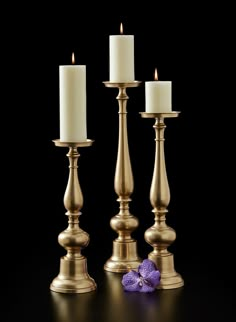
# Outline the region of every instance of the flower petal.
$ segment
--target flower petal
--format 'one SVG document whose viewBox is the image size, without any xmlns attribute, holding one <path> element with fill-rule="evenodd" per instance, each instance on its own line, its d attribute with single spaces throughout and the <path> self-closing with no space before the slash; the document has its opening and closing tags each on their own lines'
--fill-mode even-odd
<svg viewBox="0 0 236 322">
<path fill-rule="evenodd" d="M 157 270 L 156 266 L 154 262 L 148 259 L 144 259 L 146 260 L 143 260 L 142 264 L 139 266 L 138 271 L 140 274 L 144 279 L 148 277 L 151 272 Z"/>
<path fill-rule="evenodd" d="M 122 285 L 123 285 L 125 290 L 128 291 L 140 291 L 140 289 L 142 285 L 140 283 L 140 277 L 138 272 L 132 270 L 132 271 L 129 272 L 123 275 L 122 281 Z"/>
<path fill-rule="evenodd" d="M 153 271 L 152 271 L 145 280 L 145 283 L 155 288 L 160 284 L 160 277 L 161 275 L 159 271 L 157 270 Z"/>
</svg>

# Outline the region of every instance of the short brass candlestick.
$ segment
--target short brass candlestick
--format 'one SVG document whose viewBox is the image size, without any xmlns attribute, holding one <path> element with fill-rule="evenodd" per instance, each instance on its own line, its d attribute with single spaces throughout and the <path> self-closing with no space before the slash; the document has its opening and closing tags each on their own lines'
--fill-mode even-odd
<svg viewBox="0 0 236 322">
<path fill-rule="evenodd" d="M 79 182 L 77 170 L 77 162 L 80 155 L 78 152 L 78 147 L 87 147 L 92 145 L 93 141 L 91 140 L 76 143 L 72 142 L 62 142 L 59 140 L 55 140 L 54 142 L 56 146 L 69 148 L 69 152 L 67 155 L 69 159 L 69 177 L 67 186 L 64 197 L 64 205 L 67 210 L 66 214 L 68 217 L 68 228 L 58 235 L 58 243 L 67 250 L 67 254 L 60 259 L 60 274 L 51 282 L 50 289 L 53 291 L 61 293 L 83 293 L 92 291 L 96 289 L 96 283 L 89 275 L 87 271 L 87 260 L 81 253 L 81 249 L 87 246 L 89 242 L 89 235 L 79 227 L 79 217 L 82 213 L 80 211 L 83 205 L 83 197 Z"/>
<path fill-rule="evenodd" d="M 179 116 L 179 112 L 161 113 L 151 113 L 141 112 L 141 116 L 144 118 L 155 118 L 155 125 L 154 123 L 156 147 L 154 169 L 150 192 L 150 201 L 153 208 L 152 212 L 155 214 L 155 222 L 153 226 L 146 230 L 145 235 L 145 240 L 153 247 L 153 251 L 148 256 L 151 260 L 155 262 L 158 268 L 161 272 L 161 280 L 158 289 L 171 289 L 178 288 L 184 285 L 184 282 L 182 278 L 174 269 L 174 259 L 173 254 L 166 249 L 173 243 L 176 238 L 176 234 L 173 229 L 166 225 L 166 213 L 168 212 L 167 208 L 170 201 L 170 193 L 166 171 L 164 149 L 164 131 L 166 127 L 164 120 L 166 118 L 171 118 Z"/>
<path fill-rule="evenodd" d="M 137 253 L 137 242 L 131 237 L 131 233 L 137 228 L 139 223 L 137 218 L 129 213 L 129 209 L 130 195 L 132 194 L 134 187 L 133 177 L 129 153 L 127 129 L 127 103 L 128 97 L 126 93 L 126 88 L 136 87 L 140 85 L 140 81 L 133 81 L 135 82 L 123 83 L 104 82 L 106 87 L 115 88 L 120 89 L 117 98 L 119 105 L 119 130 L 118 151 L 114 182 L 115 193 L 120 197 L 116 200 L 120 203 L 120 212 L 112 218 L 110 224 L 112 229 L 118 233 L 118 238 L 113 241 L 113 253 L 110 259 L 109 258 L 103 267 L 107 271 L 121 273 L 127 272 L 130 269 L 136 269 L 141 261 Z"/>
</svg>

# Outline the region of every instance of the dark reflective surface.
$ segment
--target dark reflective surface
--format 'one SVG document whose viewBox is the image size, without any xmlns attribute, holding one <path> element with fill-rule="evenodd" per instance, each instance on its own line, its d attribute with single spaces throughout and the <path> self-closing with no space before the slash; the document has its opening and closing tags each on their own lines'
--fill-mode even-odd
<svg viewBox="0 0 236 322">
<path fill-rule="evenodd" d="M 175 322 L 179 321 L 183 321 L 182 312 L 180 303 L 183 289 L 170 290 L 166 291 L 157 291 L 149 294 L 136 292 L 130 293 L 124 292 L 121 283 L 121 274 L 116 275 L 112 273 L 104 272 L 102 284 L 100 290 L 90 293 L 74 295 L 68 295 L 51 292 L 52 307 L 54 322 L 72 322 L 79 321 L 83 322 L 98 321 L 116 322 L 125 321 L 155 321 L 164 322 L 171 321 Z"/>
<path fill-rule="evenodd" d="M 235 311 L 233 304 L 233 294 L 232 281 L 224 274 L 216 274 L 212 269 L 211 272 L 196 269 L 187 261 L 180 270 L 185 280 L 185 287 L 174 290 L 157 290 L 152 293 L 139 293 L 135 292 L 129 293 L 124 291 L 121 282 L 122 274 L 104 272 L 102 268 L 103 260 L 90 263 L 90 272 L 96 282 L 98 287 L 96 291 L 77 295 L 56 293 L 49 290 L 50 283 L 56 272 L 56 267 L 54 272 L 45 265 L 44 270 L 41 266 L 41 261 L 31 262 L 31 266 L 27 266 L 23 269 L 16 271 L 12 265 L 13 271 L 5 272 L 3 276 L 9 275 L 9 279 L 4 279 L 1 290 L 2 296 L 0 303 L 1 307 L 0 320 L 10 322 L 21 321 L 30 322 L 108 322 L 187 322 L 212 321 L 216 322 L 231 321 Z"/>
<path fill-rule="evenodd" d="M 180 308 L 178 305 L 181 295 L 182 289 L 167 291 L 158 291 L 151 293 L 124 292 L 121 283 L 121 277 L 111 273 L 106 273 L 106 290 L 108 307 L 106 311 L 107 316 L 105 317 L 109 320 L 115 312 L 113 320 L 114 322 L 123 321 L 158 321 L 162 322 L 169 321 L 180 321 L 175 317 L 180 317 Z"/>
<path fill-rule="evenodd" d="M 92 321 L 95 315 L 94 306 L 96 296 L 95 292 L 82 294 L 73 295 L 63 294 L 52 292 L 51 291 L 52 305 L 53 317 L 54 321 L 61 322 L 65 322 L 72 321 L 70 322 L 81 321 Z"/>
</svg>

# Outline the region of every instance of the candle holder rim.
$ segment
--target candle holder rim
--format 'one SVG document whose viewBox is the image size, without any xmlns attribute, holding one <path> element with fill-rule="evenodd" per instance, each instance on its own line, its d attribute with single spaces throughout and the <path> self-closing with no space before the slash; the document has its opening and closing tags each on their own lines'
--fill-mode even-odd
<svg viewBox="0 0 236 322">
<path fill-rule="evenodd" d="M 103 83 L 106 87 L 113 88 L 119 88 L 138 87 L 142 82 L 143 81 L 139 81 L 135 80 L 136 81 L 124 82 L 117 82 L 107 81 L 103 81 Z"/>
<path fill-rule="evenodd" d="M 76 147 L 74 148 L 81 147 L 87 147 L 92 145 L 94 141 L 95 140 L 88 139 L 84 141 L 76 142 L 69 142 L 61 141 L 60 139 L 57 139 L 53 140 L 53 141 L 55 145 L 55 146 L 62 147 Z"/>
<path fill-rule="evenodd" d="M 161 113 L 156 113 L 142 112 L 138 112 L 140 113 L 142 118 L 171 118 L 178 117 L 181 112 L 179 111 L 171 111 L 173 112 Z"/>
</svg>

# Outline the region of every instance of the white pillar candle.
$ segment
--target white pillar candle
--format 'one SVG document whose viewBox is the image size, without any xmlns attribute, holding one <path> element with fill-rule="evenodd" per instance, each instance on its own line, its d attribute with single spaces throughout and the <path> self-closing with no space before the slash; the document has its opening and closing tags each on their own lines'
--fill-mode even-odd
<svg viewBox="0 0 236 322">
<path fill-rule="evenodd" d="M 111 35 L 109 38 L 109 49 L 110 71 L 110 82 L 130 82 L 134 81 L 134 35 L 123 35 L 123 28 L 122 23 L 120 29 L 121 35 Z"/>
<path fill-rule="evenodd" d="M 145 102 L 146 112 L 149 113 L 168 113 L 172 111 L 172 82 L 170 81 L 159 81 L 157 75 L 157 70 L 155 70 L 155 81 L 151 81 L 145 82 Z"/>
<path fill-rule="evenodd" d="M 71 65 L 69 66 L 59 66 L 59 75 L 60 97 L 60 140 L 64 142 L 84 142 L 87 138 L 86 113 L 86 65 Z M 74 63 L 74 54 L 72 54 L 72 63 Z"/>
</svg>

